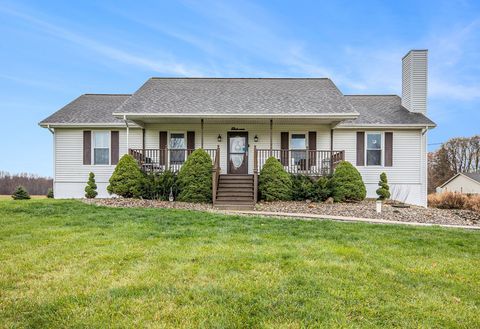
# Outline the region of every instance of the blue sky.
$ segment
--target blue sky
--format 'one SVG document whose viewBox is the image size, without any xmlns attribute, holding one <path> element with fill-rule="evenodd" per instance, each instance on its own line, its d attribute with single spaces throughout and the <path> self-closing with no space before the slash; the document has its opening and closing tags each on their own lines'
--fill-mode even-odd
<svg viewBox="0 0 480 329">
<path fill-rule="evenodd" d="M 83 93 L 132 93 L 150 76 L 270 77 L 330 77 L 345 94 L 401 94 L 401 57 L 411 48 L 429 48 L 429 115 L 439 126 L 429 134 L 429 143 L 438 143 L 455 136 L 467 136 L 480 133 L 480 1 L 260 1 L 256 2 L 238 1 L 90 1 L 0 1 L 0 112 L 2 117 L 0 170 L 52 175 L 52 136 L 36 123 Z"/>
</svg>

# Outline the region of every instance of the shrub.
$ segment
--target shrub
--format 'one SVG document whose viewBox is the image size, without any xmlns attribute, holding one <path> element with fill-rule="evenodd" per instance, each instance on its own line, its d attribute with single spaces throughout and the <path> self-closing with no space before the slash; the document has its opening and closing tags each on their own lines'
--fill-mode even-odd
<svg viewBox="0 0 480 329">
<path fill-rule="evenodd" d="M 96 192 L 97 186 L 95 180 L 95 176 L 93 172 L 90 172 L 89 175 L 88 182 L 87 180 L 87 185 L 85 188 L 85 197 L 88 198 L 95 198 L 98 194 L 97 190 Z"/>
<path fill-rule="evenodd" d="M 346 161 L 342 161 L 336 166 L 335 171 L 333 175 L 332 181 L 333 197 L 336 202 L 351 201 L 359 201 L 365 199 L 366 195 L 366 189 L 361 176 L 357 169 L 350 163 Z"/>
<path fill-rule="evenodd" d="M 26 200 L 30 199 L 30 196 L 27 190 L 22 186 L 18 186 L 12 195 L 12 198 L 15 200 Z"/>
<path fill-rule="evenodd" d="M 177 187 L 177 177 L 172 171 L 168 170 L 160 174 L 156 173 L 147 174 L 142 185 L 141 190 L 141 194 L 142 198 L 149 199 L 168 200 L 171 189 L 175 198 L 178 194 Z"/>
<path fill-rule="evenodd" d="M 468 197 L 460 193 L 446 191 L 441 193 L 428 195 L 428 206 L 444 209 L 463 209 L 468 201 Z"/>
<path fill-rule="evenodd" d="M 280 162 L 274 157 L 269 157 L 260 172 L 258 186 L 260 198 L 267 201 L 284 200 L 290 200 L 292 196 L 292 181 L 291 177 L 284 169 Z"/>
<path fill-rule="evenodd" d="M 52 188 L 49 188 L 46 195 L 47 198 L 54 198 L 54 193 Z"/>
<path fill-rule="evenodd" d="M 480 195 L 473 195 L 468 198 L 468 199 L 465 206 L 466 208 L 473 211 L 480 212 Z"/>
<path fill-rule="evenodd" d="M 321 177 L 316 181 L 315 186 L 315 193 L 314 200 L 317 201 L 324 201 L 330 197 L 332 196 L 332 181 L 331 177 Z"/>
<path fill-rule="evenodd" d="M 390 198 L 390 194 L 389 187 L 387 179 L 386 173 L 382 172 L 380 176 L 380 180 L 378 184 L 380 186 L 379 187 L 376 191 L 379 200 L 384 200 Z"/>
<path fill-rule="evenodd" d="M 312 200 L 315 199 L 315 183 L 313 179 L 308 176 L 304 175 L 295 175 L 291 174 L 292 188 L 292 200 L 298 201 L 302 201 L 308 199 Z"/>
<path fill-rule="evenodd" d="M 142 188 L 145 184 L 145 178 L 136 161 L 131 155 L 125 154 L 119 161 L 115 168 L 114 172 L 110 178 L 107 190 L 110 194 L 115 194 L 126 198 L 141 197 L 142 192 Z"/>
<path fill-rule="evenodd" d="M 181 168 L 177 176 L 179 191 L 178 200 L 188 202 L 211 202 L 212 196 L 212 162 L 210 156 L 202 149 L 198 149 L 191 153 Z"/>
</svg>

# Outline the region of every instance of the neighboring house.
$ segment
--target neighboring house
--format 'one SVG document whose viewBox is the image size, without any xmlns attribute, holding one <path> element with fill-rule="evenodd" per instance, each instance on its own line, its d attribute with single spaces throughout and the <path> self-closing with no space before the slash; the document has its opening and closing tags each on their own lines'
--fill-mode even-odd
<svg viewBox="0 0 480 329">
<path fill-rule="evenodd" d="M 441 192 L 445 191 L 456 192 L 466 194 L 480 194 L 480 173 L 458 173 L 454 175 L 454 176 L 437 188 L 437 192 Z"/>
<path fill-rule="evenodd" d="M 402 98 L 395 95 L 344 95 L 329 78 L 151 78 L 132 95 L 84 94 L 39 123 L 43 127 L 49 128 L 54 136 L 54 188 L 56 198 L 82 198 L 89 171 L 95 172 L 100 197 L 108 197 L 106 187 L 119 157 L 128 152 L 138 160 L 144 170 L 161 171 L 167 169 L 178 170 L 190 152 L 197 148 L 204 148 L 211 156 L 215 168 L 214 183 L 214 200 L 219 204 L 242 200 L 250 204 L 255 201 L 250 188 L 256 188 L 257 174 L 269 156 L 275 156 L 288 172 L 318 176 L 330 174 L 336 163 L 344 159 L 355 165 L 360 172 L 366 185 L 368 197 L 375 197 L 380 173 L 386 172 L 394 195 L 409 203 L 426 206 L 427 185 L 426 164 L 427 131 L 436 125 L 426 117 L 427 81 L 427 50 L 412 50 L 402 60 Z M 238 181 L 247 186 L 247 190 L 240 190 L 234 186 Z"/>
</svg>

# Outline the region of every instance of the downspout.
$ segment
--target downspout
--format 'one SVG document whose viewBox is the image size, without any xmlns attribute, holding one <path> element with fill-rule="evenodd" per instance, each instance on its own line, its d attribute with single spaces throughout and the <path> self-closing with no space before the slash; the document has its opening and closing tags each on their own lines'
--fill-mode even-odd
<svg viewBox="0 0 480 329">
<path fill-rule="evenodd" d="M 204 119 L 201 119 L 201 147 L 203 150 L 204 146 Z"/>
<path fill-rule="evenodd" d="M 428 192 L 428 162 L 427 137 L 426 133 L 428 132 L 428 126 L 421 130 L 423 131 L 421 132 L 423 139 L 424 145 L 423 145 L 425 157 L 424 163 L 423 174 L 424 175 L 423 179 L 425 191 L 425 196 L 427 196 Z M 427 208 L 428 206 L 428 202 L 426 198 L 424 207 Z"/>
<path fill-rule="evenodd" d="M 56 173 L 56 141 L 54 128 L 53 130 L 50 126 L 51 125 L 47 125 L 47 129 L 51 132 L 53 139 L 53 144 L 52 142 L 53 148 L 53 182 L 54 198 L 55 198 L 56 193 L 55 189 Z"/>
<path fill-rule="evenodd" d="M 126 144 L 127 154 L 130 153 L 129 150 L 129 127 L 128 122 L 125 114 L 123 117 L 123 119 L 126 125 Z"/>
</svg>

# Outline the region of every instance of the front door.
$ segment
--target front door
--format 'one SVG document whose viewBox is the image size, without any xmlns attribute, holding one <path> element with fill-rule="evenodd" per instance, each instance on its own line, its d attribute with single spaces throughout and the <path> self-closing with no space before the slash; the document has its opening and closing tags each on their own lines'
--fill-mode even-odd
<svg viewBox="0 0 480 329">
<path fill-rule="evenodd" d="M 248 174 L 248 132 L 228 132 L 227 136 L 228 152 L 227 156 L 228 160 L 228 174 Z"/>
</svg>

